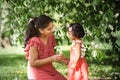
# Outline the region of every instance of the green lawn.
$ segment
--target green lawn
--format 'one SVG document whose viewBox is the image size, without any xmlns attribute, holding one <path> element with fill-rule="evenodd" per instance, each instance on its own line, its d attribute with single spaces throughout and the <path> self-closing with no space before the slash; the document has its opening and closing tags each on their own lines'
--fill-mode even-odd
<svg viewBox="0 0 120 80">
<path fill-rule="evenodd" d="M 0 80 L 27 80 L 27 62 L 25 58 L 25 56 L 24 49 L 21 47 L 10 47 L 12 48 L 1 49 L 0 47 Z M 53 63 L 56 69 L 66 77 L 67 71 L 67 66 L 62 63 Z M 66 47 L 62 50 L 64 50 L 64 52 L 66 52 L 65 50 L 67 49 Z M 68 56 L 67 53 L 66 56 Z M 68 53 L 68 50 L 67 52 Z"/>
<path fill-rule="evenodd" d="M 26 61 L 24 52 L 22 47 L 10 47 L 12 48 L 0 49 L 0 80 L 27 80 L 27 72 L 26 74 L 27 68 L 27 61 Z M 119 66 L 114 66 L 113 63 L 110 62 L 112 58 L 116 57 L 114 56 L 108 57 L 108 56 L 102 61 L 106 62 L 103 64 L 98 62 L 90 57 L 87 56 L 86 58 L 88 62 L 89 68 L 89 74 L 90 80 L 111 80 L 112 77 L 112 80 L 120 80 L 118 79 L 120 76 L 120 70 Z M 55 68 L 66 77 L 67 71 L 67 66 L 62 63 L 54 63 Z M 63 51 L 65 56 L 69 57 L 69 51 L 70 47 L 66 46 L 60 46 L 60 49 L 61 47 Z"/>
<path fill-rule="evenodd" d="M 0 80 L 27 80 L 26 69 L 26 63 L 27 63 L 24 56 L 23 49 L 20 47 L 11 47 L 13 48 L 1 49 L 0 50 Z"/>
</svg>

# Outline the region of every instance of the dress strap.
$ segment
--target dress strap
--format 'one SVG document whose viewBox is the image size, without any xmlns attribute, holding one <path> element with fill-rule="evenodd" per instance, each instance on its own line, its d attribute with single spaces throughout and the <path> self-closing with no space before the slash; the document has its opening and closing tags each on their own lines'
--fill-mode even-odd
<svg viewBox="0 0 120 80">
<path fill-rule="evenodd" d="M 72 46 L 75 46 L 77 44 L 81 44 L 83 42 L 80 40 L 73 40 L 72 42 Z"/>
</svg>

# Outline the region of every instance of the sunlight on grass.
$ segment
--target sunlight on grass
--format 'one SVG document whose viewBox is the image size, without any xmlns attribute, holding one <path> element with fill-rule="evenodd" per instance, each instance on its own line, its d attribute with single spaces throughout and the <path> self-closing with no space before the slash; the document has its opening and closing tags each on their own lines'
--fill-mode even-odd
<svg viewBox="0 0 120 80">
<path fill-rule="evenodd" d="M 65 45 L 63 46 L 59 46 L 63 51 L 70 50 L 70 47 L 72 46 Z"/>
<path fill-rule="evenodd" d="M 22 46 L 15 47 L 13 46 L 14 47 L 4 48 L 0 48 L 0 55 L 3 54 L 5 55 L 8 54 L 6 55 L 11 54 L 24 54 L 24 48 L 22 48 Z"/>
</svg>

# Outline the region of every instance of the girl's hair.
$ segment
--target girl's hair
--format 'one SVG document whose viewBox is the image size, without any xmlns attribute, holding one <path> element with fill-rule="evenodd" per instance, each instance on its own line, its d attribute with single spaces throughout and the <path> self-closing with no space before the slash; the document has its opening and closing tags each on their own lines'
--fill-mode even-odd
<svg viewBox="0 0 120 80">
<path fill-rule="evenodd" d="M 73 23 L 71 24 L 70 24 L 69 28 L 73 35 L 78 38 L 83 38 L 85 34 L 83 27 L 80 23 Z"/>
<path fill-rule="evenodd" d="M 28 41 L 31 37 L 35 37 L 36 36 L 37 37 L 41 35 L 41 32 L 40 34 L 39 29 L 44 29 L 48 26 L 50 22 L 53 22 L 53 20 L 49 17 L 45 15 L 41 15 L 41 16 L 33 18 L 34 19 L 30 20 L 25 34 L 24 41 L 24 47 L 26 47 Z"/>
</svg>

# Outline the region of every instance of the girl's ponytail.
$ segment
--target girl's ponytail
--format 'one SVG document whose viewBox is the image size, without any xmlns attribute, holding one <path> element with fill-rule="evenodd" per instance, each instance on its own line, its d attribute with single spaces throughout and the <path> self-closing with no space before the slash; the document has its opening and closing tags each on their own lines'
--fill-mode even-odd
<svg viewBox="0 0 120 80">
<path fill-rule="evenodd" d="M 36 22 L 37 18 L 36 17 L 30 20 L 25 34 L 24 41 L 24 47 L 26 47 L 27 42 L 30 38 L 34 36 L 38 36 L 38 30 L 36 28 Z"/>
</svg>

